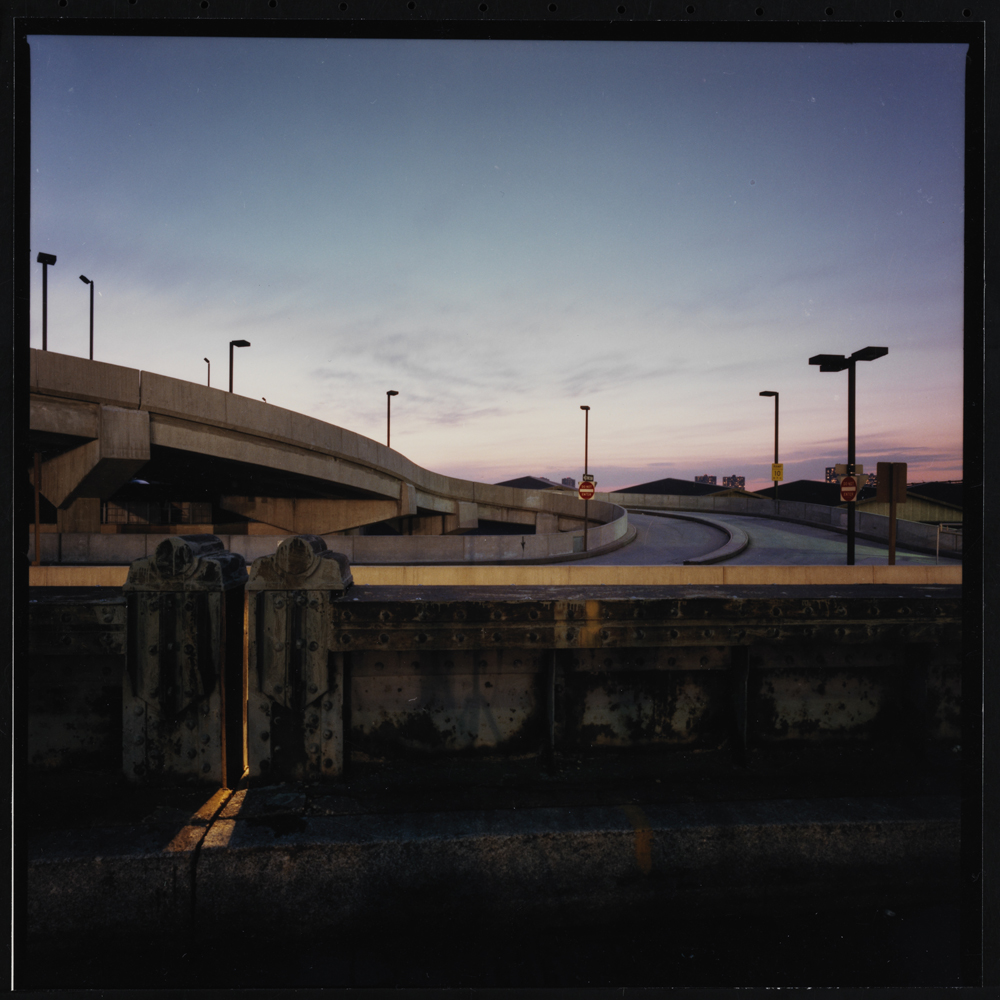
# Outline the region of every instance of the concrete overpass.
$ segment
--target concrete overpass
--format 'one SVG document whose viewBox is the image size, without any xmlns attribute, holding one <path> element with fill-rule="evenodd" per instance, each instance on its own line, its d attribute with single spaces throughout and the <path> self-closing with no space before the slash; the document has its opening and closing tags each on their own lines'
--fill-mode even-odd
<svg viewBox="0 0 1000 1000">
<path fill-rule="evenodd" d="M 116 528 L 101 523 L 101 502 L 112 498 L 137 475 L 176 484 L 178 501 L 207 496 L 246 534 L 360 534 L 376 524 L 389 534 L 367 540 L 373 561 L 536 561 L 569 556 L 583 550 L 583 503 L 573 495 L 475 483 L 429 472 L 388 447 L 346 429 L 260 401 L 149 372 L 32 349 L 30 363 L 30 448 L 41 453 L 40 493 L 58 509 L 57 532 L 72 535 L 112 534 Z M 632 539 L 625 509 L 606 501 L 591 501 L 588 551 L 605 551 Z M 215 524 L 194 529 L 235 533 Z M 475 534 L 470 538 L 429 538 Z"/>
</svg>

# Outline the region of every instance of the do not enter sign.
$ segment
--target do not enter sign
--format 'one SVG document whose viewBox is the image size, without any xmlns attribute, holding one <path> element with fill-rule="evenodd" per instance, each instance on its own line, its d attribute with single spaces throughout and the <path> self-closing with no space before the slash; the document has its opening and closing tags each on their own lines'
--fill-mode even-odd
<svg viewBox="0 0 1000 1000">
<path fill-rule="evenodd" d="M 581 499 L 588 500 L 593 498 L 595 494 L 595 482 L 585 481 L 579 484 L 578 490 L 578 494 Z"/>
<path fill-rule="evenodd" d="M 851 476 L 846 476 L 841 480 L 840 489 L 841 502 L 850 502 L 856 499 L 858 491 L 857 480 Z"/>
</svg>

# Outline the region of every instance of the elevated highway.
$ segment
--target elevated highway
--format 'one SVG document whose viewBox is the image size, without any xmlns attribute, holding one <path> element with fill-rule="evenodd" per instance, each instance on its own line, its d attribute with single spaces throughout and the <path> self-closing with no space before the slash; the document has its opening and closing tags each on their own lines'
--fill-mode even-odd
<svg viewBox="0 0 1000 1000">
<path fill-rule="evenodd" d="M 396 451 L 346 429 L 257 400 L 152 373 L 53 353 L 31 350 L 30 448 L 41 453 L 40 493 L 57 508 L 60 533 L 106 533 L 114 528 L 101 524 L 100 502 L 111 499 L 141 471 L 143 478 L 174 485 L 176 501 L 206 500 L 245 533 L 307 533 L 327 535 L 380 525 L 391 535 L 369 543 L 374 561 L 425 561 L 424 552 L 434 561 L 547 560 L 583 551 L 583 503 L 573 495 L 484 484 L 443 476 L 421 468 Z M 631 540 L 625 509 L 605 501 L 591 501 L 588 550 L 603 550 Z M 426 536 L 477 534 L 490 536 L 494 539 L 426 542 Z"/>
</svg>

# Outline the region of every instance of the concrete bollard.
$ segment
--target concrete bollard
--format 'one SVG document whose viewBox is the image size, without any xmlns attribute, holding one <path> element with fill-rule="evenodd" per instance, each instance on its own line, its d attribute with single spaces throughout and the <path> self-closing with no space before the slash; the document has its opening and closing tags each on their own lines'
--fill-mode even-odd
<svg viewBox="0 0 1000 1000">
<path fill-rule="evenodd" d="M 281 541 L 274 555 L 256 559 L 252 564 L 247 585 L 247 729 L 249 778 L 269 782 L 328 779 L 342 775 L 344 759 L 344 653 L 332 650 L 333 618 L 329 608 L 353 583 L 347 556 L 329 551 L 321 537 L 300 534 Z"/>
<path fill-rule="evenodd" d="M 123 688 L 123 763 L 126 779 L 137 782 L 170 782 L 193 781 L 233 786 L 244 773 L 243 726 L 245 691 L 243 676 L 243 590 L 247 577 L 244 557 L 227 551 L 216 535 L 189 535 L 164 538 L 152 556 L 132 562 L 124 589 L 127 597 L 128 631 L 125 681 Z"/>
</svg>

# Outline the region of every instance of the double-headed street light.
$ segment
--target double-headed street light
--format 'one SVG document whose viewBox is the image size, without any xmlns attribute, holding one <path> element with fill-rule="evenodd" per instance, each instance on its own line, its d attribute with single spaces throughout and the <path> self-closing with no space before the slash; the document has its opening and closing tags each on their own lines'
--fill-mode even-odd
<svg viewBox="0 0 1000 1000">
<path fill-rule="evenodd" d="M 809 359 L 809 364 L 820 366 L 820 372 L 833 372 L 848 370 L 848 443 L 847 476 L 855 477 L 855 376 L 856 361 L 871 361 L 888 354 L 888 347 L 870 347 L 854 352 L 851 356 L 820 354 Z M 855 501 L 848 501 L 847 565 L 855 565 Z"/>
<path fill-rule="evenodd" d="M 56 263 L 56 255 L 47 253 L 39 252 L 37 256 L 37 261 L 43 265 L 43 293 L 42 316 L 42 349 L 47 351 L 47 267 Z"/>
<path fill-rule="evenodd" d="M 391 398 L 399 394 L 397 390 L 386 390 L 387 402 L 387 447 L 390 446 L 391 412 Z"/>
<path fill-rule="evenodd" d="M 233 393 L 233 351 L 234 347 L 242 348 L 252 346 L 248 340 L 238 339 L 240 340 L 233 340 L 229 342 L 229 392 Z"/>
<path fill-rule="evenodd" d="M 94 324 L 94 281 L 83 275 L 80 275 L 80 280 L 90 286 L 90 342 L 89 359 L 93 360 Z"/>
<path fill-rule="evenodd" d="M 776 391 L 761 391 L 758 396 L 767 397 L 774 397 L 775 406 L 774 409 L 774 463 L 776 466 L 779 462 L 779 393 Z M 776 504 L 778 499 L 778 484 L 779 480 L 773 479 L 774 493 L 774 499 Z"/>
</svg>

